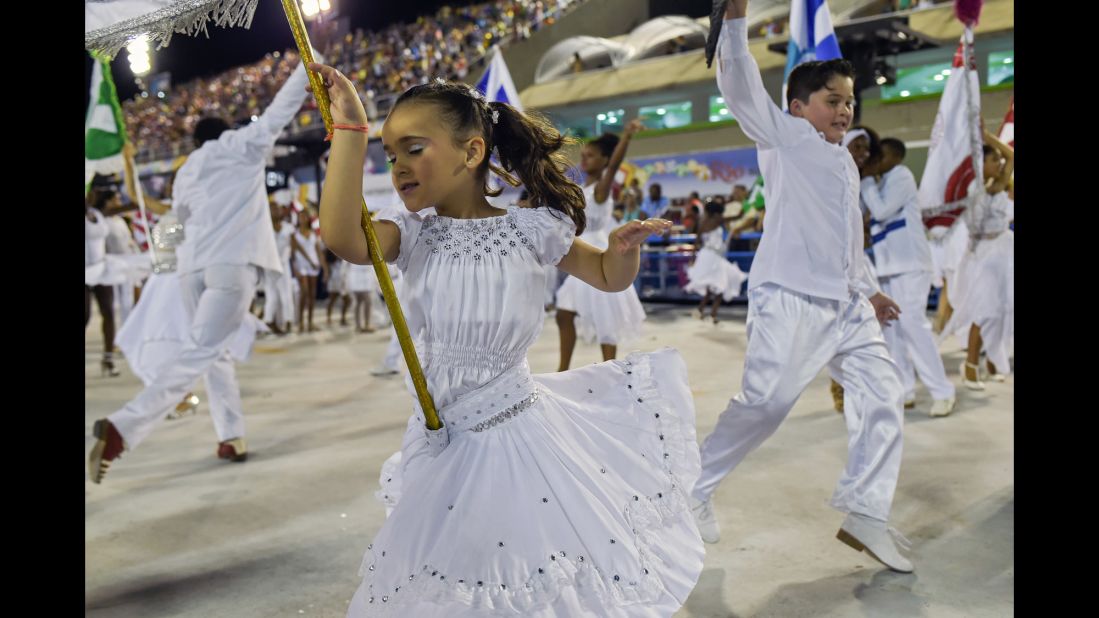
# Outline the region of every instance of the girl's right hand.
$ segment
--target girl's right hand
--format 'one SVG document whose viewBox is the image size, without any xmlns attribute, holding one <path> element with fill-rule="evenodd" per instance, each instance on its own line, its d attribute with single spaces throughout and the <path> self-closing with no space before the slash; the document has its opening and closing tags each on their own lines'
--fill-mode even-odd
<svg viewBox="0 0 1099 618">
<path fill-rule="evenodd" d="M 351 81 L 339 71 L 332 67 L 312 62 L 307 68 L 319 74 L 323 84 L 327 90 L 331 101 L 330 110 L 335 124 L 367 125 L 368 120 L 366 112 L 355 87 Z M 307 91 L 312 92 L 312 87 L 307 85 Z"/>
</svg>

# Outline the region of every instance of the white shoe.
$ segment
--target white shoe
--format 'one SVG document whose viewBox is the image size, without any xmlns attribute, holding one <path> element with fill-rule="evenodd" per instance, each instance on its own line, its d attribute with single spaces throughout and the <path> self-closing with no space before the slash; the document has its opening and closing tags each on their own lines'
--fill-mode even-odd
<svg viewBox="0 0 1099 618">
<path fill-rule="evenodd" d="M 942 417 L 950 415 L 954 408 L 956 401 L 955 397 L 951 397 L 947 399 L 935 400 L 930 411 L 930 417 Z"/>
<path fill-rule="evenodd" d="M 691 510 L 699 529 L 702 540 L 706 543 L 712 544 L 717 543 L 720 539 L 720 530 L 713 510 L 712 499 L 703 502 L 696 499 L 692 496 L 690 499 Z"/>
<path fill-rule="evenodd" d="M 837 539 L 858 551 L 864 551 L 892 570 L 904 573 L 912 572 L 915 568 L 910 561 L 900 554 L 894 541 L 895 539 L 908 549 L 908 541 L 895 530 L 889 527 L 883 522 L 850 512 L 844 521 L 837 535 Z"/>
<path fill-rule="evenodd" d="M 386 376 L 395 375 L 399 373 L 397 369 L 390 368 L 385 366 L 380 366 L 376 368 L 369 371 L 372 376 L 382 377 Z"/>
<path fill-rule="evenodd" d="M 979 378 L 979 366 L 963 361 L 960 367 L 960 372 L 964 386 L 970 390 L 979 391 L 985 390 L 985 385 Z M 974 381 L 969 380 L 966 375 L 966 370 L 967 366 L 974 369 L 978 376 L 978 380 Z"/>
</svg>

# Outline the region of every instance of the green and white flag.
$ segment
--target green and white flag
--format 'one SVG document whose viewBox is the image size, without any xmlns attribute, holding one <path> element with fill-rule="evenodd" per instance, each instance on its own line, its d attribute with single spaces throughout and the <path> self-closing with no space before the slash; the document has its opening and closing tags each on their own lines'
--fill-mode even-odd
<svg viewBox="0 0 1099 618">
<path fill-rule="evenodd" d="M 108 61 L 102 56 L 92 53 L 95 60 L 91 80 L 90 101 L 85 123 L 85 190 L 86 194 L 93 176 L 97 173 L 106 175 L 123 172 L 124 166 L 122 150 L 126 137 L 124 119 Z"/>
</svg>

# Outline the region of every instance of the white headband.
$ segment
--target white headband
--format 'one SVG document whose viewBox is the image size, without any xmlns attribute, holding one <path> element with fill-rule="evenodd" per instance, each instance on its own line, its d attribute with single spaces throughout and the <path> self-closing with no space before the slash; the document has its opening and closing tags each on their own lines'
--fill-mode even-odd
<svg viewBox="0 0 1099 618">
<path fill-rule="evenodd" d="M 870 138 L 868 132 L 864 129 L 854 129 L 845 134 L 842 141 L 842 146 L 847 147 L 852 142 L 859 137 L 862 136 L 866 137 L 869 142 Z"/>
</svg>

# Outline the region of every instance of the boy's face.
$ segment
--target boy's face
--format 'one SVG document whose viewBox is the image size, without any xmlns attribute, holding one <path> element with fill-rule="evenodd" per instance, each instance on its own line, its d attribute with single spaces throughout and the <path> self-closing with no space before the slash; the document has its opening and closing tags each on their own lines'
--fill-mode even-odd
<svg viewBox="0 0 1099 618">
<path fill-rule="evenodd" d="M 808 120 L 816 130 L 824 134 L 827 141 L 836 144 L 840 143 L 852 121 L 854 108 L 854 91 L 852 78 L 836 74 L 826 83 L 825 87 L 813 92 L 806 103 L 795 97 L 790 105 L 790 115 Z"/>
</svg>

